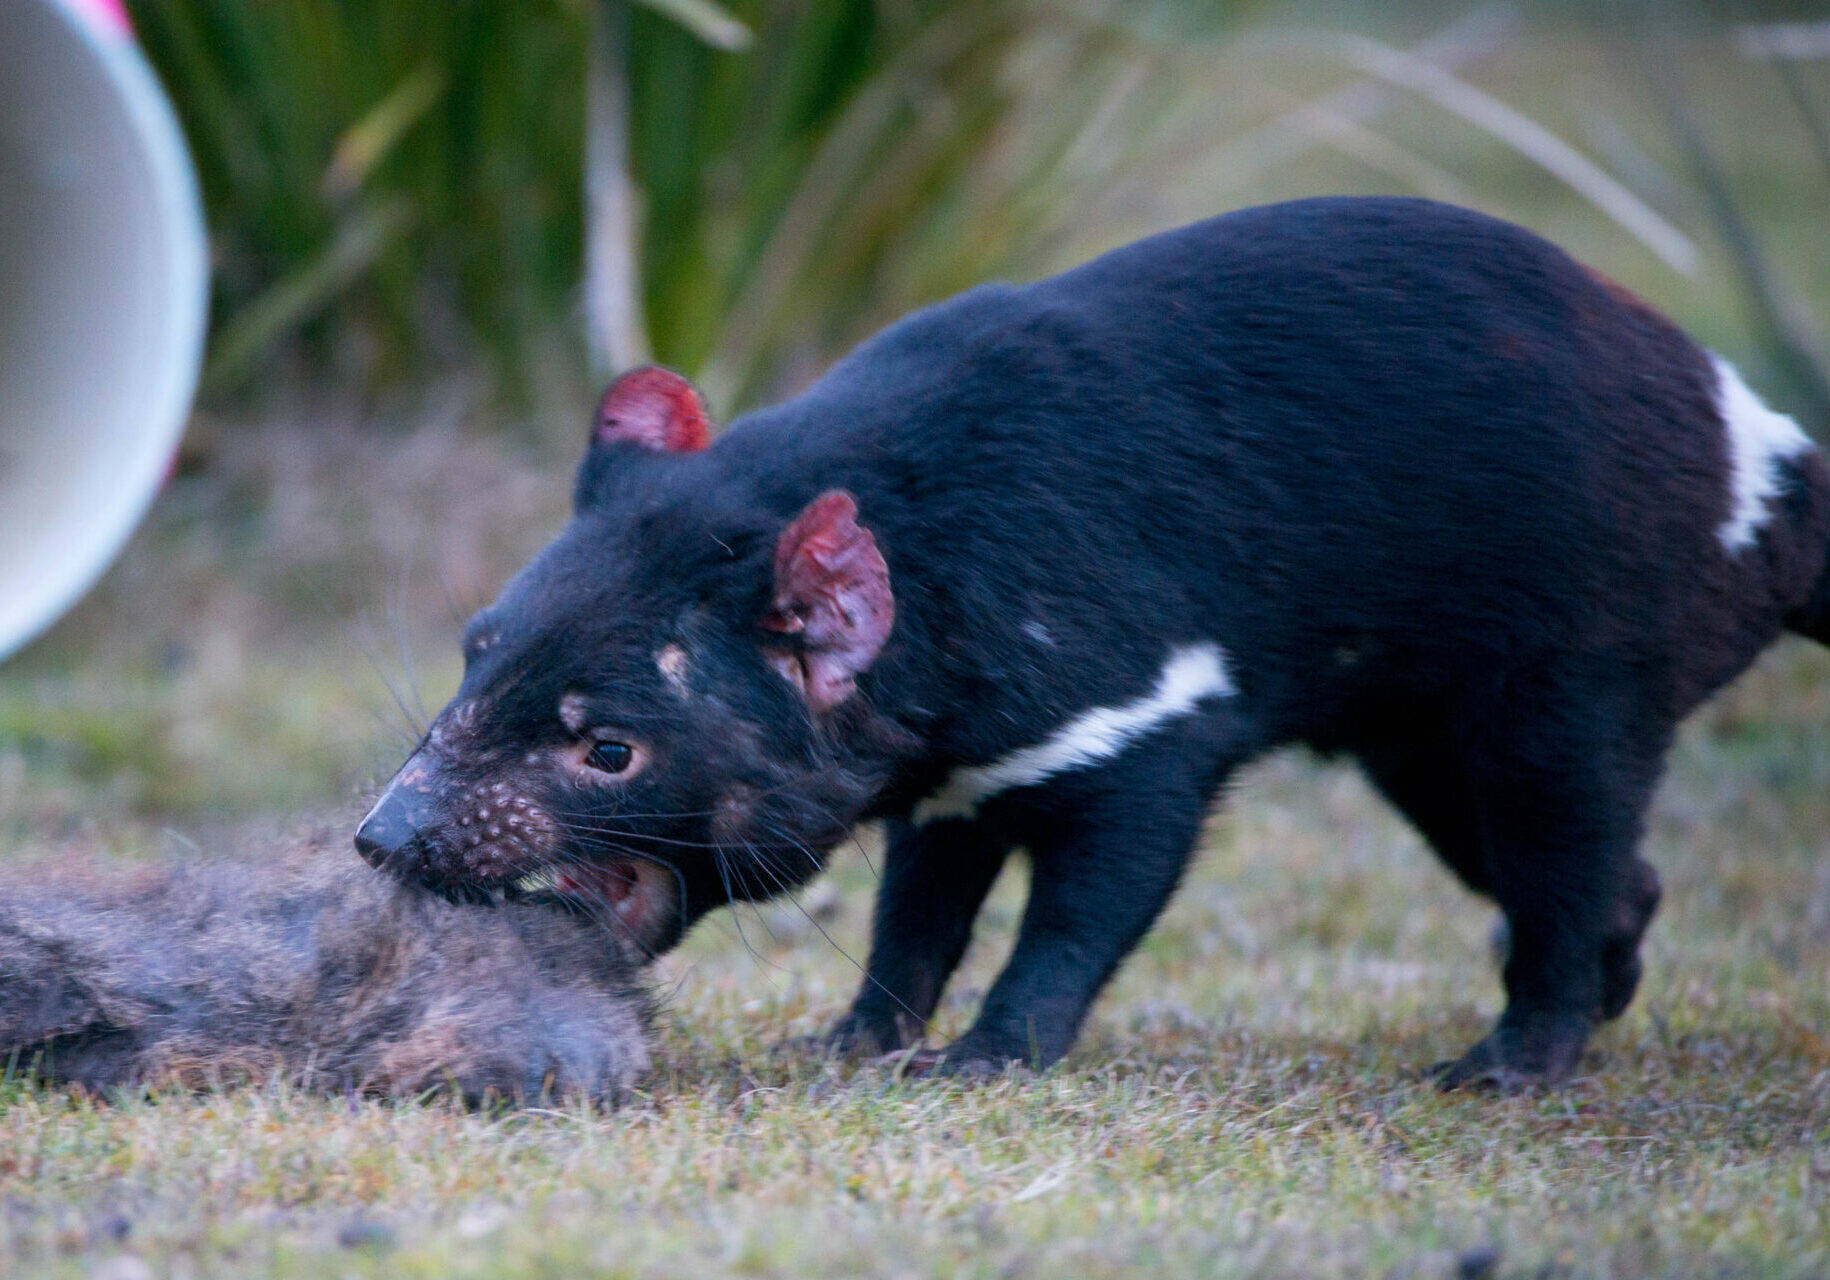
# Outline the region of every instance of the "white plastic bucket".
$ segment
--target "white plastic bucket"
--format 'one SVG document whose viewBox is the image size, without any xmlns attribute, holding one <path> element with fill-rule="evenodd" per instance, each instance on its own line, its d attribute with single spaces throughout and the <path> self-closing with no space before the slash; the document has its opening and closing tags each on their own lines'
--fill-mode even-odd
<svg viewBox="0 0 1830 1280">
<path fill-rule="evenodd" d="M 0 0 L 0 659 L 42 631 L 91 586 L 119 551 L 168 472 L 190 405 L 201 360 L 207 305 L 207 247 L 195 180 L 174 114 L 135 43 L 116 0 Z"/>
</svg>

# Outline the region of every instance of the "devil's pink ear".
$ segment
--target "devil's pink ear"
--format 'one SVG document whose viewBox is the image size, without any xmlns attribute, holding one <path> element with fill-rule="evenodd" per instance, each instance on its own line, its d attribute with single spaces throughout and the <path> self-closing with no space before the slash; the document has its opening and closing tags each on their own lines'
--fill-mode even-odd
<svg viewBox="0 0 1830 1280">
<path fill-rule="evenodd" d="M 709 436 L 709 423 L 696 391 L 686 379 L 668 369 L 649 365 L 623 374 L 605 390 L 597 408 L 593 439 L 596 444 L 633 443 L 656 452 L 690 452 L 706 448 Z"/>
<path fill-rule="evenodd" d="M 870 532 L 857 523 L 858 506 L 850 494 L 834 489 L 812 501 L 780 535 L 774 559 L 775 593 L 772 608 L 762 625 L 768 630 L 798 637 L 798 644 L 791 648 L 765 650 L 772 665 L 803 691 L 814 711 L 826 711 L 844 701 L 854 690 L 856 677 L 872 663 L 888 637 L 895 614 L 887 566 Z"/>
</svg>

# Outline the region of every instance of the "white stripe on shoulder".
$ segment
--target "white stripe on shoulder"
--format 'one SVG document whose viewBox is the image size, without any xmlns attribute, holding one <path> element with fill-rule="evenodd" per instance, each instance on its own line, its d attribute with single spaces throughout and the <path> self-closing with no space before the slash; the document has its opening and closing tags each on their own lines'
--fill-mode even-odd
<svg viewBox="0 0 1830 1280">
<path fill-rule="evenodd" d="M 1034 785 L 1054 775 L 1107 760 L 1169 720 L 1192 711 L 1202 699 L 1236 693 L 1221 647 L 1208 641 L 1176 649 L 1167 660 L 1150 695 L 1117 707 L 1096 707 L 1076 717 L 1039 744 L 1017 750 L 991 764 L 954 769 L 940 789 L 916 805 L 912 818 L 918 825 L 945 818 L 973 817 L 982 803 L 1005 790 Z"/>
<path fill-rule="evenodd" d="M 1717 531 L 1724 548 L 1732 554 L 1751 545 L 1770 514 L 1769 503 L 1782 485 L 1778 462 L 1806 451 L 1813 443 L 1792 418 L 1769 408 L 1745 382 L 1731 362 L 1711 354 L 1717 382 L 1716 407 L 1726 432 L 1730 473 L 1728 483 L 1732 504 L 1731 514 Z"/>
</svg>

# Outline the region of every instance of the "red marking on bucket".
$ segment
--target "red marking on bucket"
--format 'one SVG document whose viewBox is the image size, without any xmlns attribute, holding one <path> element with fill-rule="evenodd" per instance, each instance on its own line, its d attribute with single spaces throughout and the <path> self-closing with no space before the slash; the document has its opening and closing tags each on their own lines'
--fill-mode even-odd
<svg viewBox="0 0 1830 1280">
<path fill-rule="evenodd" d="M 93 30 L 109 35 L 131 35 L 132 28 L 122 0 L 64 0 L 66 6 L 81 17 Z"/>
</svg>

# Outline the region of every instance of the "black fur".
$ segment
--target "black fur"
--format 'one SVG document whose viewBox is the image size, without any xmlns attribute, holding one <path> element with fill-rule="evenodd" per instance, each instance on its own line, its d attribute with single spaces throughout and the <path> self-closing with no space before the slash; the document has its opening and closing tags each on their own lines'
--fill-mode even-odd
<svg viewBox="0 0 1830 1280">
<path fill-rule="evenodd" d="M 648 946 L 666 946 L 711 906 L 803 882 L 852 823 L 882 817 L 891 831 L 868 979 L 835 1037 L 843 1044 L 893 1049 L 920 1032 L 965 944 L 982 898 L 1010 848 L 1031 852 L 1035 885 L 1013 956 L 972 1029 L 947 1052 L 951 1067 L 1051 1062 L 1067 1050 L 1092 998 L 1175 890 L 1207 808 L 1236 764 L 1286 742 L 1353 753 L 1467 885 L 1499 902 L 1511 927 L 1505 1016 L 1445 1079 L 1551 1080 L 1569 1071 L 1594 1025 L 1630 1000 L 1658 882 L 1635 848 L 1674 725 L 1787 627 L 1829 638 L 1830 477 L 1814 450 L 1794 456 L 1756 544 L 1731 554 L 1717 535 L 1731 509 L 1730 462 L 1709 358 L 1648 307 L 1527 231 L 1469 212 L 1411 199 L 1329 199 L 1247 210 L 1144 241 L 1032 286 L 987 285 L 905 319 L 865 344 L 799 397 L 740 418 L 707 450 L 668 452 L 668 432 L 606 412 L 580 476 L 578 516 L 477 621 L 464 687 L 389 797 L 397 839 L 364 841 L 370 857 L 444 886 L 511 883 L 527 867 L 586 864 L 632 878 L 625 921 Z M 1105 762 L 996 796 L 973 819 L 914 824 L 912 810 L 959 765 L 981 765 L 1040 742 L 1085 710 L 1146 696 L 1177 645 L 1221 645 L 1237 694 L 1206 699 Z M 798 591 L 784 574 L 791 518 L 832 489 L 850 493 L 882 559 L 831 579 L 836 594 L 886 564 L 896 615 L 878 651 L 848 606 L 824 615 L 867 661 L 850 696 L 826 708 L 802 693 L 830 653 L 800 619 L 841 595 Z M 643 764 L 626 780 L 555 766 L 577 735 L 635 741 Z M 489 786 L 514 796 L 535 835 L 494 844 L 458 818 Z M 671 681 L 656 660 L 669 645 L 684 657 Z M 569 728 L 555 710 L 568 693 L 582 710 Z"/>
</svg>

